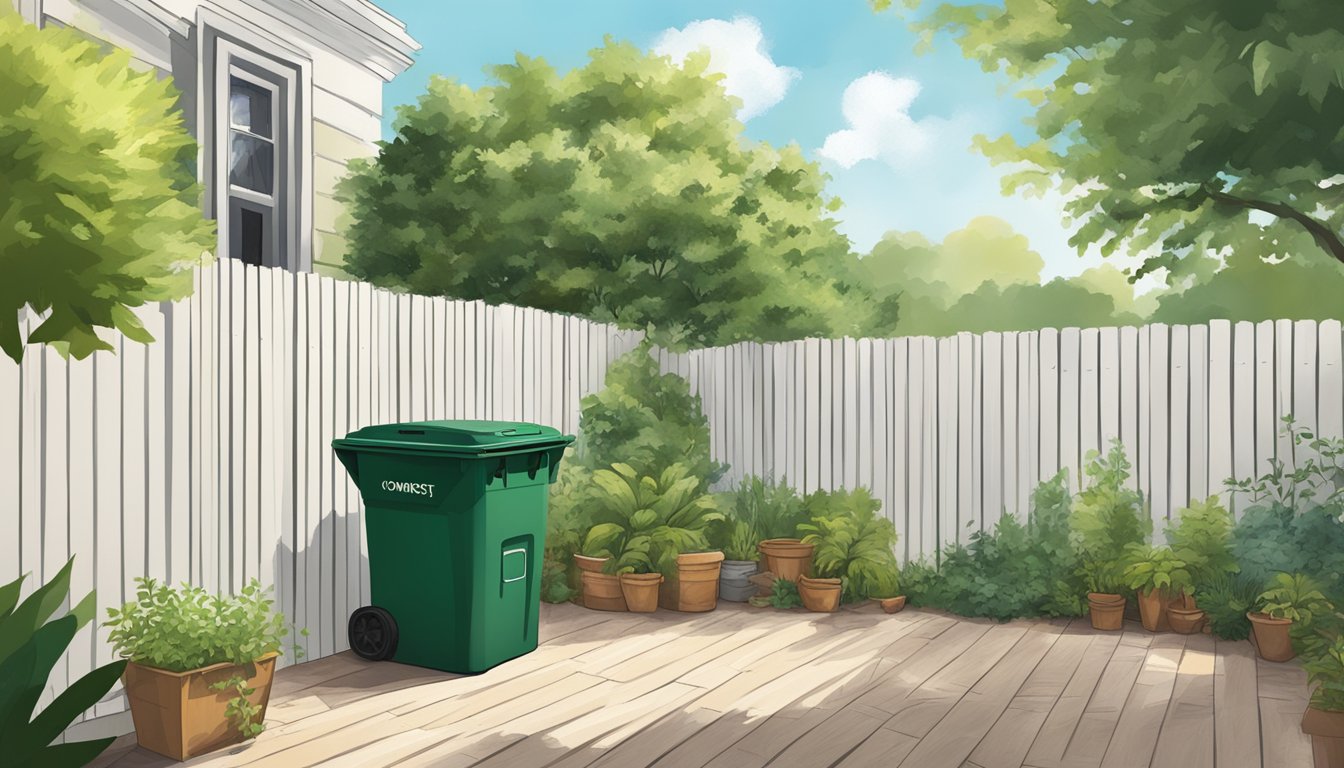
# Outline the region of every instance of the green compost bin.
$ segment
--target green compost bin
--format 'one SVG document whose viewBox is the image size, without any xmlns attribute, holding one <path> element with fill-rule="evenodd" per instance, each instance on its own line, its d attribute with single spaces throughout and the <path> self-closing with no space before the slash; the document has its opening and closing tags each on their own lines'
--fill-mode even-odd
<svg viewBox="0 0 1344 768">
<path fill-rule="evenodd" d="M 364 501 L 372 605 L 356 609 L 347 620 L 351 649 L 368 660 L 385 659 L 457 673 L 476 673 L 533 650 L 537 647 L 540 589 L 549 484 L 553 482 L 564 450 L 575 439 L 549 427 L 523 422 L 467 421 L 426 421 L 368 426 L 333 441 L 334 450 L 358 486 Z"/>
</svg>

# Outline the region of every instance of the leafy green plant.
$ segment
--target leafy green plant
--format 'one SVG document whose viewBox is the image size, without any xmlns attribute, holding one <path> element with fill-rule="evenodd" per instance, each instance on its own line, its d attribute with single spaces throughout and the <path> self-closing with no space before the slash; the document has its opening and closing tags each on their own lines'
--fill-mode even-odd
<svg viewBox="0 0 1344 768">
<path fill-rule="evenodd" d="M 556 481 L 550 486 L 546 538 L 543 556 L 543 568 L 541 578 L 541 599 L 547 602 L 557 603 L 569 601 L 577 594 L 577 576 L 572 557 L 580 548 L 583 536 L 589 526 L 584 501 L 584 494 L 591 484 L 591 472 L 567 455 L 561 464 Z"/>
<path fill-rule="evenodd" d="M 1253 608 L 1264 584 L 1244 574 L 1223 573 L 1215 574 L 1197 582 L 1194 589 L 1198 605 L 1206 614 L 1211 632 L 1219 638 L 1229 640 L 1243 640 L 1250 636 L 1251 624 L 1245 614 Z"/>
<path fill-rule="evenodd" d="M 929 596 L 935 585 L 939 583 L 940 578 L 938 568 L 924 559 L 913 559 L 906 562 L 900 570 L 899 581 L 910 605 L 915 606 L 935 605 L 929 601 Z"/>
<path fill-rule="evenodd" d="M 1257 605 L 1262 612 L 1274 618 L 1289 620 L 1304 627 L 1310 626 L 1315 615 L 1330 609 L 1330 605 L 1315 583 L 1309 576 L 1299 573 L 1279 573 L 1274 576 L 1269 586 L 1257 599 Z"/>
<path fill-rule="evenodd" d="M 702 492 L 700 479 L 689 475 L 686 465 L 676 464 L 665 469 L 659 478 L 640 475 L 632 466 L 618 463 L 594 473 L 592 497 L 594 526 L 586 533 L 582 550 L 585 555 L 610 558 L 605 567 L 608 573 L 637 573 L 657 571 L 670 578 L 676 574 L 676 555 L 707 548 L 706 530 L 714 522 L 724 518 L 715 495 Z"/>
<path fill-rule="evenodd" d="M 806 497 L 804 504 L 811 516 L 811 522 L 800 524 L 798 528 L 804 542 L 815 544 L 813 563 L 816 576 L 823 578 L 841 578 L 844 584 L 843 597 L 847 602 L 874 596 L 895 596 L 898 583 L 899 567 L 894 554 L 897 537 L 893 522 L 877 514 L 880 504 L 865 487 L 852 490 L 818 491 Z"/>
<path fill-rule="evenodd" d="M 1145 547 L 1141 545 L 1131 545 L 1129 562 L 1124 571 L 1125 584 L 1136 592 L 1145 593 L 1157 590 L 1164 590 L 1173 596 L 1192 589 L 1193 581 L 1187 562 L 1179 557 L 1169 546 Z"/>
<path fill-rule="evenodd" d="M 1319 506 L 1335 510 L 1336 514 L 1344 511 L 1344 438 L 1321 438 L 1309 430 L 1297 427 L 1293 414 L 1283 416 L 1284 433 L 1293 443 L 1298 459 L 1290 471 L 1279 458 L 1269 460 L 1270 470 L 1261 476 L 1254 478 L 1228 480 L 1226 485 L 1229 490 L 1247 494 L 1254 502 L 1268 501 L 1281 506 L 1297 509 Z"/>
<path fill-rule="evenodd" d="M 730 514 L 733 519 L 750 522 L 755 528 L 761 540 L 798 537 L 798 525 L 809 521 L 809 513 L 797 491 L 784 481 L 778 483 L 755 476 L 745 477 L 732 496 Z"/>
<path fill-rule="evenodd" d="M 131 53 L 123 49 L 104 50 L 77 31 L 52 24 L 39 30 L 7 7 L 0 11 L 0 162 L 4 203 L 0 259 L 8 278 L 0 284 L 0 350 L 16 361 L 21 360 L 25 343 L 46 343 L 79 359 L 114 346 L 97 334 L 100 328 L 114 329 L 134 341 L 147 342 L 153 339 L 130 308 L 187 295 L 192 289 L 192 266 L 206 263 L 216 243 L 213 222 L 203 217 L 199 205 L 203 189 L 193 178 L 197 149 L 183 122 L 178 93 L 169 78 L 132 69 Z M 25 304 L 46 317 L 23 339 L 16 318 Z"/>
<path fill-rule="evenodd" d="M 741 561 L 757 561 L 760 556 L 757 545 L 762 540 L 755 527 L 747 522 L 739 520 L 729 522 L 728 528 L 730 532 L 723 547 L 726 559 Z"/>
<path fill-rule="evenodd" d="M 73 557 L 47 584 L 40 586 L 20 604 L 19 597 L 25 576 L 0 587 L 0 732 L 3 736 L 4 764 L 26 768 L 80 766 L 92 761 L 112 743 L 112 737 L 80 742 L 52 743 L 83 711 L 93 707 L 118 679 L 127 662 L 118 661 L 98 668 L 76 680 L 34 717 L 34 712 L 51 672 L 77 632 L 95 617 L 95 595 L 91 592 L 68 611 L 61 608 L 68 603 Z"/>
<path fill-rule="evenodd" d="M 798 590 L 797 584 L 793 581 L 785 579 L 776 579 L 769 599 L 770 605 L 778 609 L 785 609 L 800 606 L 802 602 Z"/>
<path fill-rule="evenodd" d="M 225 714 L 245 739 L 254 738 L 264 732 L 265 727 L 261 719 L 262 707 L 253 703 L 247 698 L 255 693 L 255 688 L 247 686 L 247 679 L 239 675 L 234 675 L 226 680 L 213 684 L 210 689 L 217 691 L 233 691 L 234 695 L 227 704 Z"/>
<path fill-rule="evenodd" d="M 149 577 L 139 577 L 137 581 L 136 599 L 119 609 L 109 608 L 105 626 L 111 628 L 109 639 L 118 655 L 136 663 L 175 672 L 187 671 L 219 663 L 248 664 L 270 653 L 282 653 L 283 638 L 288 634 L 283 615 L 274 612 L 269 590 L 254 579 L 235 596 L 211 595 L 202 588 L 184 584 L 178 589 Z"/>
<path fill-rule="evenodd" d="M 1142 494 L 1126 486 L 1130 465 L 1122 446 L 1117 439 L 1104 457 L 1096 451 L 1089 452 L 1085 472 L 1090 481 L 1074 498 L 1070 524 L 1074 545 L 1081 562 L 1109 568 L 1122 563 L 1129 547 L 1146 542 L 1152 531 L 1152 522 L 1144 508 Z"/>
<path fill-rule="evenodd" d="M 1167 527 L 1166 536 L 1169 546 L 1187 565 L 1196 580 L 1221 573 L 1233 573 L 1239 570 L 1230 548 L 1231 534 L 1234 524 L 1231 513 L 1223 506 L 1217 496 L 1211 496 L 1203 501 L 1193 503 L 1178 512 L 1177 524 Z"/>
<path fill-rule="evenodd" d="M 685 466 L 687 476 L 696 478 L 700 490 L 705 490 L 726 471 L 726 466 L 711 460 L 708 421 L 702 410 L 700 398 L 690 393 L 688 381 L 674 374 L 663 374 L 647 342 L 612 362 L 607 371 L 604 389 L 582 398 L 580 419 L 581 440 L 577 452 L 579 462 L 592 472 L 619 463 L 631 466 L 640 474 L 656 477 L 666 468 L 678 464 Z"/>
<path fill-rule="evenodd" d="M 1332 643 L 1321 648 L 1319 652 L 1304 660 L 1303 667 L 1308 675 L 1309 681 L 1316 685 L 1310 703 L 1317 709 L 1335 712 L 1344 712 L 1344 636 L 1336 636 Z"/>
<path fill-rule="evenodd" d="M 1093 593 L 1114 594 L 1120 594 L 1125 585 L 1123 564 L 1116 562 L 1095 560 L 1087 562 L 1080 567 L 1079 572 L 1088 591 Z"/>
<path fill-rule="evenodd" d="M 1310 503 L 1300 511 L 1276 501 L 1254 504 L 1245 510 L 1232 533 L 1231 550 L 1242 572 L 1264 584 L 1281 572 L 1308 574 L 1317 580 L 1322 592 L 1335 602 L 1344 601 L 1344 523 L 1333 509 Z"/>
</svg>

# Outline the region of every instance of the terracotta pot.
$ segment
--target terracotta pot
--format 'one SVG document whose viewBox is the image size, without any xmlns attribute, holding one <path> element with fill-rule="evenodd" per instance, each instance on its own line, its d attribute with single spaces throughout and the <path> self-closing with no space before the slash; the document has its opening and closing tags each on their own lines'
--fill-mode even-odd
<svg viewBox="0 0 1344 768">
<path fill-rule="evenodd" d="M 1311 736 L 1314 759 L 1314 768 L 1344 768 L 1344 712 L 1322 710 L 1309 706 L 1304 713 L 1301 726 L 1303 732 Z"/>
<path fill-rule="evenodd" d="M 1104 593 L 1089 593 L 1088 598 L 1089 612 L 1091 624 L 1094 629 L 1106 631 L 1113 631 L 1120 630 L 1123 626 L 1124 615 L 1126 600 L 1123 595 Z"/>
<path fill-rule="evenodd" d="M 906 596 L 900 594 L 900 596 L 881 598 L 873 598 L 881 607 L 883 611 L 889 614 L 893 614 L 901 611 L 906 606 Z"/>
<path fill-rule="evenodd" d="M 616 575 L 603 573 L 602 568 L 609 558 L 597 558 L 579 555 L 574 555 L 574 561 L 580 570 L 582 599 L 584 606 L 589 609 L 611 611 L 626 611 L 627 608 L 619 580 Z"/>
<path fill-rule="evenodd" d="M 804 607 L 810 611 L 819 612 L 835 612 L 839 606 L 841 595 L 841 579 L 829 578 L 814 579 L 807 576 L 800 576 L 797 581 L 799 594 Z"/>
<path fill-rule="evenodd" d="M 1137 599 L 1141 622 L 1144 628 L 1151 632 L 1169 631 L 1170 627 L 1166 613 L 1166 606 L 1169 601 L 1165 590 L 1148 590 L 1150 591 L 1137 593 Z"/>
<path fill-rule="evenodd" d="M 1187 609 L 1174 604 L 1166 609 L 1171 628 L 1176 632 L 1182 634 L 1193 634 L 1199 632 L 1204 624 L 1205 612 L 1199 609 Z"/>
<path fill-rule="evenodd" d="M 750 582 L 750 577 L 756 573 L 757 565 L 756 561 L 724 560 L 721 568 L 719 586 L 719 599 L 735 602 L 746 602 L 749 598 L 757 593 L 757 586 Z"/>
<path fill-rule="evenodd" d="M 227 706 L 237 693 L 232 689 L 217 691 L 210 688 L 237 675 L 246 678 L 247 686 L 255 690 L 248 698 L 250 703 L 261 708 L 259 717 L 264 719 L 278 654 L 271 652 L 251 664 L 238 665 L 223 663 L 184 672 L 172 672 L 131 662 L 126 666 L 122 678 L 131 711 L 139 746 L 179 761 L 243 741 L 243 737 L 236 724 L 226 714 Z"/>
<path fill-rule="evenodd" d="M 1250 612 L 1246 615 L 1252 624 L 1253 638 L 1259 654 L 1265 660 L 1277 662 L 1287 662 L 1295 657 L 1290 635 L 1291 620 L 1273 618 L 1264 613 Z"/>
<path fill-rule="evenodd" d="M 811 574 L 812 557 L 815 549 L 815 544 L 804 544 L 798 539 L 781 538 L 764 540 L 757 545 L 763 557 L 763 567 L 780 578 L 795 581 L 801 576 Z"/>
<path fill-rule="evenodd" d="M 664 581 L 662 575 L 657 573 L 643 574 L 626 573 L 620 574 L 618 578 L 622 594 L 628 610 L 632 612 L 652 613 L 657 609 L 659 585 Z"/>
<path fill-rule="evenodd" d="M 659 590 L 659 606 L 667 609 L 685 612 L 703 612 L 713 610 L 717 604 L 718 583 L 724 555 L 721 551 L 679 554 L 677 560 L 677 573 L 675 578 L 663 582 Z"/>
</svg>

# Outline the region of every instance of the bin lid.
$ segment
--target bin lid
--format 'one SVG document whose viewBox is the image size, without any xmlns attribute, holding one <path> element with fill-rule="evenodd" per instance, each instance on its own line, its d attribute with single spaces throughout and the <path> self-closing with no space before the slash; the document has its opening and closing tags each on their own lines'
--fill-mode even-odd
<svg viewBox="0 0 1344 768">
<path fill-rule="evenodd" d="M 352 432 L 343 439 L 333 440 L 333 446 L 355 448 L 364 447 L 385 448 L 465 455 L 511 452 L 533 447 L 542 448 L 569 444 L 575 439 L 547 426 L 524 422 L 486 421 L 481 420 L 438 420 L 371 425 Z"/>
</svg>

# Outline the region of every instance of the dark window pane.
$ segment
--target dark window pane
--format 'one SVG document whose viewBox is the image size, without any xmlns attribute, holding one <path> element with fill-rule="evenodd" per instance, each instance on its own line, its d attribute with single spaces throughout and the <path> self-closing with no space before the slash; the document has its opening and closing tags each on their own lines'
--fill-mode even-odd
<svg viewBox="0 0 1344 768">
<path fill-rule="evenodd" d="M 273 138 L 271 121 L 272 107 L 272 91 L 239 78 L 233 77 L 230 81 L 230 120 L 233 127 L 244 129 L 259 136 Z"/>
<path fill-rule="evenodd" d="M 231 184 L 265 194 L 273 194 L 274 168 L 274 146 L 268 141 L 232 131 L 230 146 L 230 167 L 229 180 Z"/>
<path fill-rule="evenodd" d="M 248 264 L 259 266 L 263 264 L 264 256 L 265 232 L 265 220 L 262 213 L 241 207 L 238 212 L 239 216 L 238 239 L 235 250 L 237 258 Z"/>
</svg>

